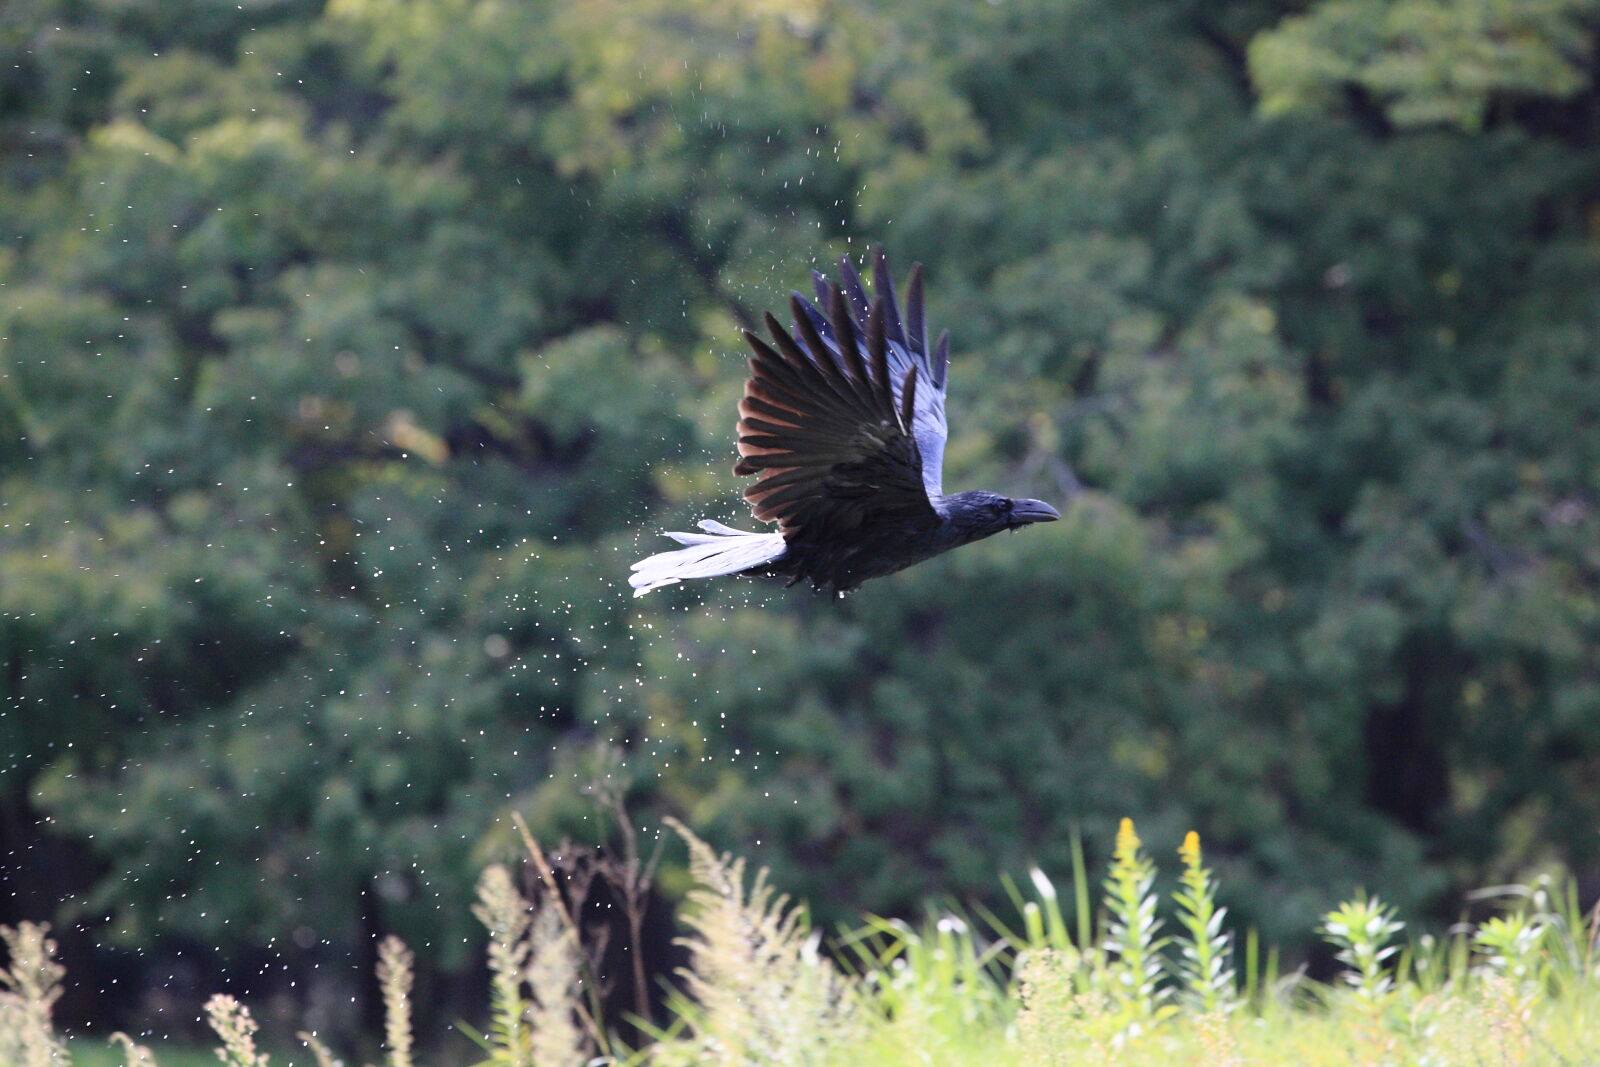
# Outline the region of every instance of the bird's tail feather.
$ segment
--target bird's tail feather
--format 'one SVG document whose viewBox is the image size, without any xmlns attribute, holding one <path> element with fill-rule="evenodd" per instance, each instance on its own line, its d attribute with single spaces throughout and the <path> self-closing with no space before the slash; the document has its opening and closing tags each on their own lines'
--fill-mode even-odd
<svg viewBox="0 0 1600 1067">
<path fill-rule="evenodd" d="M 687 579 L 704 578 L 737 573 L 771 562 L 783 554 L 785 543 L 780 533 L 753 533 L 736 530 L 712 520 L 704 520 L 698 524 L 703 533 L 670 532 L 666 535 L 688 547 L 653 555 L 633 564 L 629 581 L 635 596 Z"/>
</svg>

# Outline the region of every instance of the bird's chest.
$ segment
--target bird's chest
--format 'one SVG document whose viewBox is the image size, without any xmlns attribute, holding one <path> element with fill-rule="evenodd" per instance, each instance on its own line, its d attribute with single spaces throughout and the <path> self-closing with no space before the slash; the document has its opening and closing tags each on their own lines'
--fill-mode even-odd
<svg viewBox="0 0 1600 1067">
<path fill-rule="evenodd" d="M 876 530 L 860 530 L 854 537 L 823 542 L 791 542 L 785 557 L 785 571 L 794 581 L 810 581 L 820 589 L 828 588 L 848 592 L 867 580 L 891 574 L 921 562 L 954 547 L 956 543 L 937 536 L 938 531 Z"/>
</svg>

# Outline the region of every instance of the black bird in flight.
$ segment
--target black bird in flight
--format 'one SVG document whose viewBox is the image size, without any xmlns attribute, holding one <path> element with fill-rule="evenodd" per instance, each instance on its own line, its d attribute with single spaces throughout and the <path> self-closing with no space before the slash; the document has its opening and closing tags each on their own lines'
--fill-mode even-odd
<svg viewBox="0 0 1600 1067">
<path fill-rule="evenodd" d="M 787 578 L 790 585 L 809 579 L 817 589 L 852 590 L 868 579 L 890 574 L 941 553 L 1006 530 L 1060 518 L 1049 504 L 978 490 L 945 496 L 940 482 L 946 435 L 945 400 L 948 330 L 928 348 L 920 263 L 911 269 L 907 292 L 907 315 L 902 318 L 883 250 L 875 258 L 871 301 L 849 257 L 840 259 L 841 286 L 814 272 L 815 289 L 826 315 L 799 293 L 792 293 L 793 326 L 787 332 L 771 314 L 764 316 L 773 344 L 746 330 L 753 356 L 739 412 L 736 474 L 759 476 L 744 492 L 756 519 L 780 524 L 777 532 L 742 532 L 708 519 L 699 524 L 702 533 L 668 533 L 686 548 L 653 555 L 633 565 L 629 583 L 638 595 L 688 579 L 734 574 Z"/>
</svg>

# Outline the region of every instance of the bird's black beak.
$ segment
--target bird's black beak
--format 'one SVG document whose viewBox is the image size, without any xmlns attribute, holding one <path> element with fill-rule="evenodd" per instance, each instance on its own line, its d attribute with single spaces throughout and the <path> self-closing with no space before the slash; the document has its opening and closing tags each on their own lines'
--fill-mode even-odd
<svg viewBox="0 0 1600 1067">
<path fill-rule="evenodd" d="M 1011 525 L 1016 526 L 1036 523 L 1057 521 L 1061 516 L 1056 509 L 1040 500 L 1032 499 L 1015 499 L 1013 503 L 1010 517 Z"/>
</svg>

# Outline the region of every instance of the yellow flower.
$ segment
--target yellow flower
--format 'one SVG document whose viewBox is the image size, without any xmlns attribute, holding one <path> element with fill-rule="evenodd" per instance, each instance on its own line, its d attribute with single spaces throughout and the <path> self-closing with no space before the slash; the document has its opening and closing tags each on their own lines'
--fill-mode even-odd
<svg viewBox="0 0 1600 1067">
<path fill-rule="evenodd" d="M 1140 840 L 1135 830 L 1133 822 L 1130 818 L 1124 817 L 1120 822 L 1115 844 L 1115 860 L 1120 863 L 1132 863 L 1141 844 Z"/>
<path fill-rule="evenodd" d="M 1185 866 L 1189 868 L 1198 868 L 1201 864 L 1201 851 L 1200 840 L 1197 832 L 1191 830 L 1186 835 L 1178 852 Z"/>
</svg>

